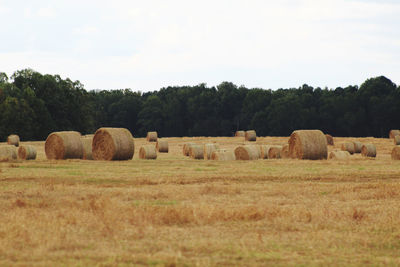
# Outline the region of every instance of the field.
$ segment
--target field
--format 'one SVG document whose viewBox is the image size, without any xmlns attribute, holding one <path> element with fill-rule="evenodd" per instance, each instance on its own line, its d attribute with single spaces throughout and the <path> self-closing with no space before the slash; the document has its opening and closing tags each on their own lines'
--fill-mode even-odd
<svg viewBox="0 0 400 267">
<path fill-rule="evenodd" d="M 268 160 L 223 162 L 192 160 L 181 155 L 184 142 L 192 141 L 199 143 L 216 142 L 223 148 L 231 149 L 244 142 L 242 138 L 169 138 L 170 154 L 159 154 L 157 160 L 138 160 L 138 149 L 146 140 L 135 138 L 135 155 L 132 161 L 109 162 L 74 160 L 48 161 L 44 153 L 44 142 L 24 142 L 37 146 L 38 160 L 32 161 L 0 162 L 0 265 L 57 265 L 80 266 L 101 265 L 195 266 L 318 265 L 400 265 L 400 161 L 392 161 L 390 155 L 394 143 L 388 139 L 358 138 L 362 142 L 372 142 L 377 146 L 377 159 L 368 159 L 354 154 L 349 161 Z M 287 138 L 257 138 L 259 144 L 281 144 L 287 142 Z M 341 142 L 354 138 L 335 138 L 335 147 L 339 149 Z"/>
</svg>

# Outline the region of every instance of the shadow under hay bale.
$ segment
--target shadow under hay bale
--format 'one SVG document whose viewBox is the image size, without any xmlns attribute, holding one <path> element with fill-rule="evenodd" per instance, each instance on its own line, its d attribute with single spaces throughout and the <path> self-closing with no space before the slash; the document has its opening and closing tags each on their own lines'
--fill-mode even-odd
<svg viewBox="0 0 400 267">
<path fill-rule="evenodd" d="M 346 160 L 350 158 L 350 153 L 347 151 L 331 151 L 329 155 L 329 159 L 336 160 Z"/>
<path fill-rule="evenodd" d="M 14 134 L 13 135 L 9 135 L 7 138 L 7 144 L 9 145 L 13 145 L 17 147 L 19 146 L 20 140 L 19 136 Z"/>
<path fill-rule="evenodd" d="M 37 152 L 35 147 L 31 145 L 23 145 L 18 148 L 18 158 L 24 160 L 35 160 L 37 155 Z"/>
<path fill-rule="evenodd" d="M 322 131 L 318 130 L 295 130 L 291 135 L 288 142 L 289 144 L 289 153 L 291 158 L 304 159 L 316 160 L 323 159 L 327 159 L 327 155 L 328 151 L 327 146 L 327 141 L 325 136 Z"/>
<path fill-rule="evenodd" d="M 167 140 L 163 139 L 157 139 L 156 148 L 156 150 L 160 153 L 168 153 L 169 151 L 169 145 Z"/>
<path fill-rule="evenodd" d="M 145 145 L 141 147 L 140 146 L 139 153 L 139 158 L 142 159 L 155 159 L 157 158 L 157 154 L 156 147 L 152 145 Z"/>
<path fill-rule="evenodd" d="M 94 160 L 129 160 L 133 158 L 134 152 L 134 140 L 130 131 L 124 128 L 101 128 L 97 130 L 93 139 L 92 148 L 92 155 Z"/>
<path fill-rule="evenodd" d="M 74 131 L 64 131 L 60 132 L 54 132 L 49 135 L 46 140 L 45 145 L 45 151 L 47 159 L 54 159 L 58 160 L 63 159 L 81 159 L 83 156 L 83 146 L 81 140 L 81 133 Z"/>
</svg>

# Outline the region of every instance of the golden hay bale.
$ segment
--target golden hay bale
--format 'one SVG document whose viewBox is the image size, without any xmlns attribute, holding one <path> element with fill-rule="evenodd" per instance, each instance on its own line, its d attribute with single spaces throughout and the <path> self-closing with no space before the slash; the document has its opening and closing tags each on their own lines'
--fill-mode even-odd
<svg viewBox="0 0 400 267">
<path fill-rule="evenodd" d="M 334 146 L 334 141 L 332 136 L 328 134 L 324 135 L 326 136 L 328 146 L 329 145 Z"/>
<path fill-rule="evenodd" d="M 17 151 L 15 146 L 13 145 L 1 145 L 0 148 L 0 162 L 7 161 L 16 160 L 17 158 Z"/>
<path fill-rule="evenodd" d="M 153 131 L 155 132 L 149 132 L 148 131 L 147 136 L 146 138 L 148 142 L 157 142 L 158 136 L 157 132 Z"/>
<path fill-rule="evenodd" d="M 134 152 L 134 140 L 130 131 L 124 128 L 99 128 L 96 132 L 92 144 L 92 153 L 93 159 L 98 160 L 128 160 L 133 158 Z"/>
<path fill-rule="evenodd" d="M 216 144 L 212 143 L 207 143 L 209 144 L 204 144 L 204 159 L 208 160 L 211 159 L 211 156 L 213 152 L 218 150 L 219 148 L 220 147 Z"/>
<path fill-rule="evenodd" d="M 93 137 L 85 137 L 87 136 L 81 138 L 81 139 L 83 147 L 83 157 L 81 157 L 85 160 L 93 160 L 92 149 L 92 147 Z"/>
<path fill-rule="evenodd" d="M 286 145 L 282 146 L 282 149 L 280 154 L 281 156 L 281 158 L 290 158 L 289 150 L 289 146 L 288 144 L 284 144 Z"/>
<path fill-rule="evenodd" d="M 396 136 L 400 135 L 400 130 L 390 130 L 389 134 L 389 138 L 391 138 L 391 139 L 395 137 Z"/>
<path fill-rule="evenodd" d="M 363 144 L 361 151 L 361 155 L 367 157 L 376 157 L 376 148 L 374 144 L 369 143 L 367 144 Z"/>
<path fill-rule="evenodd" d="M 19 146 L 20 139 L 18 135 L 12 134 L 14 135 L 9 135 L 7 139 L 7 144 L 9 145 L 13 145 L 17 147 Z"/>
<path fill-rule="evenodd" d="M 323 159 L 327 159 L 327 141 L 325 136 L 322 131 L 318 130 L 295 130 L 291 135 L 288 142 L 289 144 L 289 154 L 291 158 L 306 159 L 314 160 Z"/>
<path fill-rule="evenodd" d="M 391 158 L 394 160 L 400 160 L 400 146 L 396 146 L 392 149 Z"/>
<path fill-rule="evenodd" d="M 351 154 L 347 151 L 331 151 L 329 155 L 329 159 L 338 160 L 344 160 L 349 159 L 350 155 Z"/>
<path fill-rule="evenodd" d="M 157 151 L 161 153 L 168 153 L 169 149 L 169 145 L 167 140 L 163 139 L 157 139 L 156 148 Z"/>
<path fill-rule="evenodd" d="M 74 158 L 81 159 L 83 156 L 83 146 L 81 140 L 81 133 L 74 131 L 64 131 L 60 132 L 54 132 L 49 135 L 46 140 L 45 145 L 45 151 L 47 159 L 57 159 L 55 160 L 64 159 L 70 159 Z"/>
<path fill-rule="evenodd" d="M 256 141 L 256 131 L 254 130 L 249 130 L 245 132 L 245 140 L 248 141 Z"/>
<path fill-rule="evenodd" d="M 190 148 L 192 145 L 197 145 L 194 143 L 185 143 L 183 146 L 183 155 L 185 156 L 189 156 Z"/>
<path fill-rule="evenodd" d="M 395 145 L 400 145 L 400 135 L 398 135 L 394 137 L 394 141 Z"/>
<path fill-rule="evenodd" d="M 268 159 L 277 159 L 281 158 L 281 154 L 282 146 L 274 145 L 276 146 L 271 146 L 271 147 L 268 152 Z"/>
<path fill-rule="evenodd" d="M 236 137 L 245 137 L 245 131 L 236 131 L 235 136 Z"/>
<path fill-rule="evenodd" d="M 18 157 L 19 159 L 28 160 L 32 160 L 36 159 L 37 153 L 36 149 L 34 146 L 30 145 L 23 145 L 18 148 Z"/>
<path fill-rule="evenodd" d="M 235 148 L 234 152 L 235 154 L 236 160 L 256 160 L 260 158 L 260 150 L 259 146 L 253 145 L 243 145 L 245 146 L 240 146 Z"/>
<path fill-rule="evenodd" d="M 353 141 L 354 147 L 354 153 L 361 153 L 362 146 L 363 144 L 361 142 L 357 141 Z"/>
<path fill-rule="evenodd" d="M 261 150 L 260 157 L 262 159 L 268 159 L 268 152 L 271 146 L 272 145 L 260 145 L 260 152 Z"/>
<path fill-rule="evenodd" d="M 223 151 L 217 150 L 219 151 L 214 151 L 211 156 L 211 160 L 222 161 L 231 161 L 236 160 L 235 153 L 232 151 Z"/>
<path fill-rule="evenodd" d="M 141 147 L 140 146 L 139 153 L 139 158 L 142 159 L 156 159 L 157 157 L 157 151 L 155 146 L 151 145 L 145 145 Z"/>
<path fill-rule="evenodd" d="M 352 142 L 346 142 L 341 145 L 341 150 L 343 151 L 347 151 L 351 154 L 354 154 L 355 152 L 355 144 Z"/>
<path fill-rule="evenodd" d="M 191 145 L 189 148 L 189 156 L 194 159 L 204 159 L 204 147 L 201 145 Z"/>
</svg>

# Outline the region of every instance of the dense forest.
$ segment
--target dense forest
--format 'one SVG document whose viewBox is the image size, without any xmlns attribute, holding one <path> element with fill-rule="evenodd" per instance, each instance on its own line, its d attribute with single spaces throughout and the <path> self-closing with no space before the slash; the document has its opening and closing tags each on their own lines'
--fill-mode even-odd
<svg viewBox="0 0 400 267">
<path fill-rule="evenodd" d="M 58 75 L 44 75 L 30 69 L 17 71 L 10 77 L 0 72 L 0 137 L 3 141 L 11 133 L 18 134 L 22 140 L 44 140 L 51 131 L 76 130 L 83 134 L 92 133 L 98 128 L 103 126 L 128 128 L 135 137 L 145 136 L 147 131 L 156 130 L 161 137 L 178 136 L 232 136 L 236 130 L 255 129 L 260 136 L 288 136 L 294 129 L 320 129 L 335 136 L 364 136 L 387 137 L 389 130 L 400 128 L 400 88 L 384 76 L 367 79 L 361 86 L 350 86 L 343 88 L 328 89 L 314 88 L 305 84 L 298 88 L 271 90 L 256 88 L 249 89 L 226 81 L 215 87 L 208 87 L 205 83 L 194 86 L 178 86 L 162 88 L 158 91 L 142 93 L 128 89 L 118 90 L 97 90 L 87 91 L 80 82 L 62 78 Z"/>
</svg>

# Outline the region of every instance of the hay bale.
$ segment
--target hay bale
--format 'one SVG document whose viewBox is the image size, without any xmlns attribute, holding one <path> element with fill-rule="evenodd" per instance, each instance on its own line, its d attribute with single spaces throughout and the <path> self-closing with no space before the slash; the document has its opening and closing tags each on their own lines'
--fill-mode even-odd
<svg viewBox="0 0 400 267">
<path fill-rule="evenodd" d="M 256 141 L 256 131 L 254 130 L 249 130 L 245 132 L 245 140 L 248 141 Z"/>
<path fill-rule="evenodd" d="M 155 146 L 153 145 L 145 145 L 141 147 L 140 146 L 139 153 L 139 158 L 142 159 L 156 159 L 157 157 L 157 151 Z"/>
<path fill-rule="evenodd" d="M 322 131 L 318 130 L 295 130 L 291 135 L 288 142 L 289 144 L 289 154 L 291 158 L 306 159 L 314 160 L 323 159 L 327 159 L 327 141 L 325 136 Z"/>
<path fill-rule="evenodd" d="M 55 160 L 64 159 L 71 159 L 75 158 L 80 159 L 83 157 L 83 146 L 81 140 L 81 133 L 74 131 L 64 131 L 60 132 L 54 132 L 49 135 L 46 140 L 45 145 L 45 151 L 47 159 L 57 159 Z"/>
<path fill-rule="evenodd" d="M 92 147 L 93 137 L 85 137 L 87 136 L 81 138 L 81 139 L 83 147 L 83 157 L 81 157 L 85 160 L 93 160 L 92 149 Z"/>
<path fill-rule="evenodd" d="M 256 160 L 260 158 L 260 147 L 255 145 L 243 145 L 245 146 L 240 146 L 235 148 L 234 152 L 235 154 L 236 160 Z"/>
<path fill-rule="evenodd" d="M 269 150 L 271 147 L 271 145 L 260 145 L 260 158 L 263 159 L 268 159 L 268 154 Z"/>
<path fill-rule="evenodd" d="M 354 154 L 355 152 L 355 144 L 352 142 L 346 142 L 341 145 L 341 150 L 343 151 L 347 151 L 351 154 Z"/>
<path fill-rule="evenodd" d="M 344 160 L 349 159 L 350 155 L 351 154 L 347 151 L 331 151 L 329 155 L 329 159 L 338 160 Z"/>
<path fill-rule="evenodd" d="M 392 139 L 396 136 L 400 135 L 400 130 L 390 130 L 389 134 L 389 138 Z"/>
<path fill-rule="evenodd" d="M 158 136 L 157 132 L 153 131 L 155 132 L 149 132 L 148 131 L 147 136 L 146 138 L 148 142 L 157 142 Z"/>
<path fill-rule="evenodd" d="M 281 156 L 281 158 L 290 158 L 289 150 L 289 146 L 288 144 L 284 144 L 286 145 L 282 146 L 282 149 L 280 154 Z"/>
<path fill-rule="evenodd" d="M 361 153 L 362 146 L 363 144 L 361 142 L 357 141 L 353 141 L 354 147 L 354 153 Z"/>
<path fill-rule="evenodd" d="M 220 147 L 216 144 L 212 143 L 207 143 L 209 144 L 204 144 L 204 159 L 206 160 L 210 160 L 211 158 L 212 153 L 218 150 L 219 148 Z"/>
<path fill-rule="evenodd" d="M 189 156 L 190 148 L 192 146 L 197 144 L 194 143 L 185 143 L 183 146 L 183 155 L 185 156 Z"/>
<path fill-rule="evenodd" d="M 392 160 L 400 160 L 400 146 L 395 146 L 392 150 L 391 156 Z"/>
<path fill-rule="evenodd" d="M 235 153 L 232 151 L 225 151 L 217 150 L 219 151 L 214 151 L 211 156 L 211 160 L 222 161 L 231 161 L 236 160 Z"/>
<path fill-rule="evenodd" d="M 9 135 L 7 139 L 7 144 L 9 145 L 13 145 L 17 147 L 19 146 L 20 139 L 18 135 L 12 134 L 13 135 Z"/>
<path fill-rule="evenodd" d="M 236 137 L 245 137 L 245 131 L 236 131 L 235 136 Z"/>
<path fill-rule="evenodd" d="M 281 154 L 282 146 L 274 145 L 276 146 L 271 146 L 271 147 L 268 152 L 268 159 L 277 159 L 281 158 Z"/>
<path fill-rule="evenodd" d="M 365 157 L 376 157 L 376 148 L 374 144 L 368 143 L 369 144 L 364 144 L 362 147 L 361 151 L 361 155 Z"/>
<path fill-rule="evenodd" d="M 325 134 L 327 140 L 327 144 L 333 146 L 334 146 L 334 141 L 332 136 L 328 134 Z"/>
<path fill-rule="evenodd" d="M 271 156 L 274 158 L 276 158 L 278 152 L 280 158 L 280 154 L 282 147 L 283 146 L 269 145 L 261 145 L 260 148 L 260 158 L 263 159 L 269 159 L 271 154 Z M 270 154 L 271 148 L 274 151 Z M 279 149 L 279 151 L 275 151 L 278 149 Z"/>
<path fill-rule="evenodd" d="M 18 148 L 18 158 L 24 160 L 32 160 L 36 159 L 37 153 L 36 149 L 34 146 L 30 145 L 23 145 Z"/>
<path fill-rule="evenodd" d="M 189 156 L 194 159 L 204 159 L 204 147 L 201 145 L 191 145 L 189 149 Z"/>
<path fill-rule="evenodd" d="M 163 139 L 157 139 L 156 148 L 157 151 L 161 153 L 168 153 L 169 149 L 169 145 L 167 140 Z"/>
<path fill-rule="evenodd" d="M 400 145 L 400 135 L 398 135 L 394 137 L 394 141 L 395 145 Z"/>
<path fill-rule="evenodd" d="M 13 145 L 4 145 L 0 146 L 0 162 L 10 161 L 12 160 L 16 160 L 17 158 L 17 151 L 15 146 Z"/>
<path fill-rule="evenodd" d="M 134 152 L 134 141 L 132 135 L 128 129 L 122 128 L 99 128 L 96 132 L 92 144 L 92 153 L 93 159 L 98 160 L 128 160 L 133 158 Z"/>
</svg>

